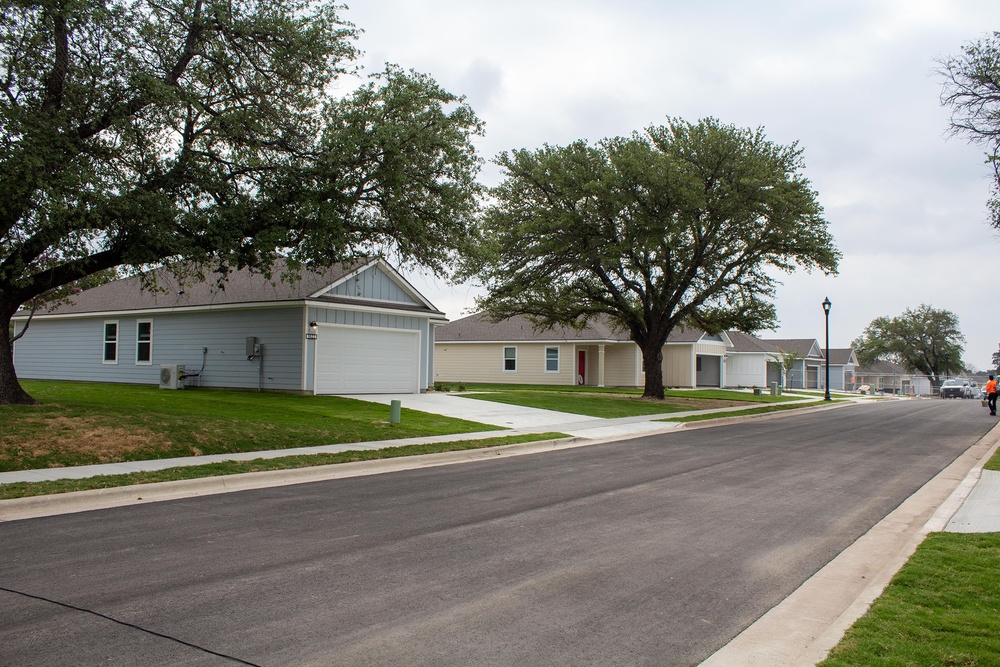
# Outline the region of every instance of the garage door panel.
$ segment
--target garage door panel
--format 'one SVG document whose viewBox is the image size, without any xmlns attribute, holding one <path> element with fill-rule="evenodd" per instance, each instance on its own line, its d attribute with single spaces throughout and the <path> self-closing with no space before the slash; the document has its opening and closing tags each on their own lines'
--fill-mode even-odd
<svg viewBox="0 0 1000 667">
<path fill-rule="evenodd" d="M 418 391 L 419 337 L 418 332 L 384 329 L 372 329 L 337 327 L 321 327 L 317 343 L 316 394 L 385 393 L 413 393 Z"/>
</svg>

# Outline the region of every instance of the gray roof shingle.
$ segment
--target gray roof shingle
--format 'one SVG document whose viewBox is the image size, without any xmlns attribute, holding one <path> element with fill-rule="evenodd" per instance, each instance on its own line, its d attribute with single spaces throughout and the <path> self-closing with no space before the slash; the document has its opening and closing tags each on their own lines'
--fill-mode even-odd
<svg viewBox="0 0 1000 667">
<path fill-rule="evenodd" d="M 607 318 L 592 318 L 580 330 L 567 326 L 560 326 L 537 328 L 527 317 L 519 315 L 496 322 L 483 313 L 477 313 L 451 322 L 435 330 L 435 342 L 531 342 L 554 341 L 589 342 L 630 342 L 630 336 L 625 330 L 612 324 Z M 668 342 L 677 343 L 696 342 L 706 334 L 702 331 L 694 328 L 682 329 L 678 327 L 669 335 Z"/>
<path fill-rule="evenodd" d="M 203 280 L 180 280 L 170 270 L 161 268 L 153 272 L 155 289 L 143 289 L 140 275 L 114 281 L 82 292 L 74 296 L 71 303 L 61 305 L 50 311 L 38 311 L 35 316 L 135 311 L 213 306 L 300 301 L 308 299 L 335 304 L 354 304 L 386 307 L 386 302 L 347 299 L 333 295 L 320 294 L 323 290 L 370 262 L 359 262 L 352 265 L 338 265 L 319 271 L 305 269 L 295 274 L 295 280 L 287 281 L 282 278 L 286 266 L 279 262 L 273 267 L 271 279 L 247 269 L 232 271 L 222 283 L 220 273 L 208 273 Z M 392 303 L 393 308 L 443 316 L 445 314 L 430 307 Z"/>
</svg>

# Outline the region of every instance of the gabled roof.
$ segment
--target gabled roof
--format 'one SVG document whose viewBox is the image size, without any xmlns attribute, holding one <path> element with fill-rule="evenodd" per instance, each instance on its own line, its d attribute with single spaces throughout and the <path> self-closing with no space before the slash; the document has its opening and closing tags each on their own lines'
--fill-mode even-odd
<svg viewBox="0 0 1000 667">
<path fill-rule="evenodd" d="M 830 362 L 831 365 L 847 366 L 852 364 L 857 366 L 858 362 L 854 352 L 853 348 L 832 348 L 829 350 Z"/>
<path fill-rule="evenodd" d="M 153 271 L 155 289 L 143 289 L 140 275 L 104 284 L 73 296 L 71 303 L 61 305 L 50 311 L 35 313 L 35 318 L 80 314 L 182 309 L 290 302 L 309 302 L 399 309 L 440 316 L 444 315 L 414 289 L 393 269 L 381 260 L 367 260 L 348 265 L 338 265 L 318 271 L 303 269 L 294 275 L 295 280 L 284 280 L 285 264 L 279 261 L 273 266 L 271 279 L 247 269 L 232 271 L 220 285 L 222 274 L 208 273 L 204 280 L 190 281 L 178 279 L 171 270 L 163 268 Z M 386 271 L 414 298 L 414 304 L 350 298 L 330 292 L 333 287 L 375 264 Z M 17 316 L 27 316 L 24 311 Z"/>
<path fill-rule="evenodd" d="M 435 330 L 435 342 L 580 342 L 603 343 L 631 342 L 628 332 L 612 323 L 605 317 L 591 318 L 581 329 L 565 326 L 538 328 L 525 316 L 518 315 L 496 322 L 483 313 L 477 313 L 451 322 Z M 705 332 L 694 328 L 682 329 L 678 326 L 669 337 L 667 343 L 694 343 L 706 338 Z"/>
<path fill-rule="evenodd" d="M 743 332 L 734 330 L 726 331 L 728 337 L 732 343 L 732 348 L 729 352 L 738 353 L 754 353 L 775 354 L 779 353 L 779 349 L 769 342 L 758 338 L 750 334 Z"/>
<path fill-rule="evenodd" d="M 539 329 L 527 317 L 518 315 L 499 321 L 493 321 L 485 313 L 477 313 L 451 322 L 435 330 L 435 342 L 471 341 L 476 342 L 564 341 L 588 341 L 621 342 L 629 340 L 627 333 L 622 330 L 613 328 L 606 320 L 591 320 L 580 330 L 564 326 Z"/>
<path fill-rule="evenodd" d="M 766 339 L 767 342 L 773 345 L 781 351 L 793 353 L 804 359 L 824 359 L 823 353 L 816 339 Z"/>
</svg>

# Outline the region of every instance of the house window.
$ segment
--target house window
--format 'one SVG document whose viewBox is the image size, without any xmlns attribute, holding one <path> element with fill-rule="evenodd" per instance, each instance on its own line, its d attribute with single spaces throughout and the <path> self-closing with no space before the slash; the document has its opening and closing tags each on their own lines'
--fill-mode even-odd
<svg viewBox="0 0 1000 667">
<path fill-rule="evenodd" d="M 559 372 L 559 347 L 545 347 L 545 372 Z"/>
<path fill-rule="evenodd" d="M 118 358 L 118 321 L 104 321 L 104 334 L 103 363 L 108 364 L 117 364 Z"/>
<path fill-rule="evenodd" d="M 516 372 L 517 368 L 516 359 L 516 347 L 504 347 L 503 352 L 503 372 Z"/>
<path fill-rule="evenodd" d="M 137 327 L 136 365 L 150 365 L 152 357 L 151 351 L 152 345 L 152 321 L 138 321 Z"/>
</svg>

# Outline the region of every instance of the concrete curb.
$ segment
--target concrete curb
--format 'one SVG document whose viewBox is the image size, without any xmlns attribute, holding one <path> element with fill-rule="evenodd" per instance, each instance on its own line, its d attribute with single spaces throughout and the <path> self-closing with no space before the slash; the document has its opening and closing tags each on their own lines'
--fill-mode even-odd
<svg viewBox="0 0 1000 667">
<path fill-rule="evenodd" d="M 798 589 L 701 664 L 705 667 L 797 667 L 803 665 L 814 665 L 823 660 L 852 624 L 864 614 L 929 533 L 943 528 L 971 491 L 984 463 L 1000 445 L 1000 423 L 853 544 L 804 583 Z"/>
</svg>

